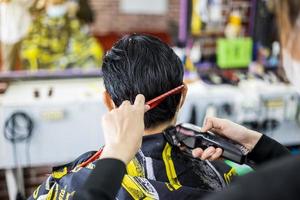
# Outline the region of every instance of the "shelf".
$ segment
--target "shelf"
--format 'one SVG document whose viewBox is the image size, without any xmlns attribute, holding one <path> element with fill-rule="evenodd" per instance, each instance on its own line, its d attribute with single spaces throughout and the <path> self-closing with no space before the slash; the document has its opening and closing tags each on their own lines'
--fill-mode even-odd
<svg viewBox="0 0 300 200">
<path fill-rule="evenodd" d="M 97 77 L 101 77 L 102 75 L 101 69 L 70 69 L 66 70 L 53 71 L 45 70 L 39 70 L 35 72 L 29 71 L 18 71 L 4 72 L 0 72 L 0 82 L 3 81 L 22 80 L 43 79 L 55 79 L 76 78 L 82 78 Z"/>
</svg>

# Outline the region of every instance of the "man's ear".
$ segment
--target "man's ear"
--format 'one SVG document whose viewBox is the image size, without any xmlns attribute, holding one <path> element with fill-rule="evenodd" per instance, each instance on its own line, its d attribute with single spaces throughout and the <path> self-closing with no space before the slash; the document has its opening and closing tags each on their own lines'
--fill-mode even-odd
<svg viewBox="0 0 300 200">
<path fill-rule="evenodd" d="M 107 91 L 105 90 L 102 95 L 103 101 L 109 111 L 110 111 L 115 108 L 115 105 L 111 98 L 111 97 Z"/>
<path fill-rule="evenodd" d="M 181 96 L 179 107 L 179 109 L 182 107 L 185 101 L 188 89 L 187 85 L 185 84 L 187 83 L 183 83 L 184 87 L 182 91 Z"/>
</svg>

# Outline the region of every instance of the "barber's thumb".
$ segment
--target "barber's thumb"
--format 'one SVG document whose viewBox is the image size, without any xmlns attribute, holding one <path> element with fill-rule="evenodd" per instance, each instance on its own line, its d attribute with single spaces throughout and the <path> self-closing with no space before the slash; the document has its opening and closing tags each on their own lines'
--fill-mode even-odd
<svg viewBox="0 0 300 200">
<path fill-rule="evenodd" d="M 204 121 L 202 126 L 201 131 L 205 132 L 209 130 L 213 127 L 212 125 L 212 121 L 211 117 L 206 117 Z"/>
<path fill-rule="evenodd" d="M 146 112 L 150 110 L 150 106 L 146 104 L 145 104 L 144 108 L 144 112 Z"/>
</svg>

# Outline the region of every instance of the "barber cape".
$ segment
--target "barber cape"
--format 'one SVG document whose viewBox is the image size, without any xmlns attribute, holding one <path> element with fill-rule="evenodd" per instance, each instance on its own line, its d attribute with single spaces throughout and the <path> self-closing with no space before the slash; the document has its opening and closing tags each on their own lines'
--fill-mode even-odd
<svg viewBox="0 0 300 200">
<path fill-rule="evenodd" d="M 123 179 L 122 186 L 118 193 L 116 199 L 199 199 L 210 193 L 222 190 L 237 176 L 237 169 L 231 167 L 221 160 L 212 162 L 195 159 L 183 155 L 179 149 L 171 146 L 167 143 L 162 134 L 157 134 L 144 137 L 141 149 L 136 155 L 134 159 L 127 165 L 127 172 Z M 83 184 L 91 172 L 95 167 L 95 162 L 89 164 L 85 167 L 78 166 L 92 156 L 96 152 L 89 152 L 82 155 L 73 162 L 66 165 L 54 168 L 52 173 L 43 184 L 38 187 L 29 199 L 72 199 L 73 195 Z"/>
</svg>

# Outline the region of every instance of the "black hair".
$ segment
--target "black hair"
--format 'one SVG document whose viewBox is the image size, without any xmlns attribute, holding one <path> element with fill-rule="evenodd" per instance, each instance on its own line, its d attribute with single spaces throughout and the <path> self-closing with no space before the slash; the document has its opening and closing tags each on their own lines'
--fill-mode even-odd
<svg viewBox="0 0 300 200">
<path fill-rule="evenodd" d="M 102 69 L 105 88 L 107 90 L 116 106 L 119 106 L 124 100 L 128 100 L 133 103 L 137 94 L 143 94 L 147 101 L 160 95 L 182 84 L 183 82 L 183 65 L 179 58 L 169 46 L 157 38 L 152 36 L 140 34 L 132 34 L 124 37 L 115 44 L 106 54 L 103 61 Z M 167 98 L 159 105 L 145 114 L 144 120 L 146 129 L 154 127 L 157 125 L 170 120 L 174 117 L 180 101 L 181 94 L 176 94 Z"/>
</svg>

